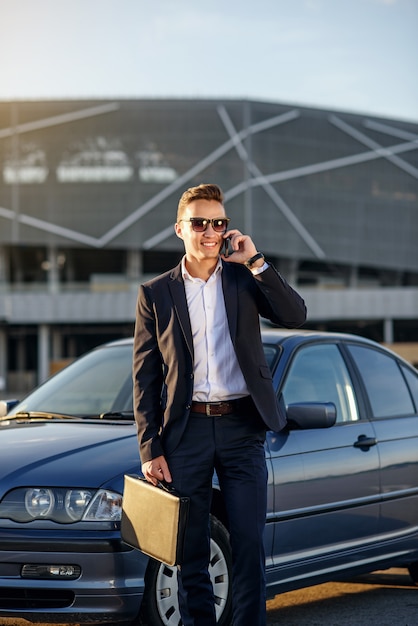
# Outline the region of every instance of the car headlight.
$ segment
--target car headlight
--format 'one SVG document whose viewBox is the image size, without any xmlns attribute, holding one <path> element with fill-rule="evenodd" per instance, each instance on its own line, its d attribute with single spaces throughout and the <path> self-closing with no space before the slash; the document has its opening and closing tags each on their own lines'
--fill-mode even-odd
<svg viewBox="0 0 418 626">
<path fill-rule="evenodd" d="M 96 494 L 89 506 L 83 518 L 86 520 L 93 520 L 120 521 L 122 512 L 122 495 L 105 490 L 99 490 Z"/>
<path fill-rule="evenodd" d="M 29 522 L 35 519 L 51 520 L 60 523 L 72 523 L 80 521 L 120 521 L 122 512 L 122 495 L 108 490 L 98 490 L 75 488 L 28 487 L 15 489 L 7 493 L 0 503 L 0 518 L 6 518 L 18 522 Z"/>
<path fill-rule="evenodd" d="M 53 509 L 55 501 L 54 493 L 51 489 L 39 488 L 31 488 L 26 491 L 25 496 L 25 508 L 28 514 L 33 518 L 47 518 Z"/>
<path fill-rule="evenodd" d="M 65 498 L 64 506 L 67 513 L 71 519 L 75 521 L 79 521 L 82 517 L 86 509 L 92 498 L 92 494 L 90 490 L 76 489 L 72 489 L 67 491 Z"/>
</svg>

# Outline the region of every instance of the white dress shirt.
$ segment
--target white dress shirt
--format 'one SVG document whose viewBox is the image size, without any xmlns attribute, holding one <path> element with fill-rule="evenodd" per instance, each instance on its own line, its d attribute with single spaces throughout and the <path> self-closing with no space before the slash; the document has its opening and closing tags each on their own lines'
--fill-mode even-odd
<svg viewBox="0 0 418 626">
<path fill-rule="evenodd" d="M 248 395 L 249 393 L 235 354 L 230 335 L 227 318 L 222 287 L 222 264 L 219 260 L 215 270 L 207 281 L 193 277 L 187 272 L 184 257 L 182 263 L 182 269 L 193 339 L 194 353 L 194 384 L 193 401 L 210 402 L 225 401 Z"/>
</svg>

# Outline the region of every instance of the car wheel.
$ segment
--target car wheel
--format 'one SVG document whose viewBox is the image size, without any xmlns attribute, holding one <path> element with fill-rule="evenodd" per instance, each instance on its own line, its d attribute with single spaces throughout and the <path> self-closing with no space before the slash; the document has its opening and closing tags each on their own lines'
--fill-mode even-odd
<svg viewBox="0 0 418 626">
<path fill-rule="evenodd" d="M 150 558 L 145 578 L 145 590 L 141 610 L 141 618 L 144 624 L 155 626 L 180 626 L 181 622 L 177 594 L 178 587 L 177 580 L 177 568 L 168 566 Z M 209 567 L 209 572 L 214 589 L 217 624 L 221 626 L 226 626 L 231 623 L 232 615 L 231 582 L 231 573 L 232 559 L 228 533 L 223 524 L 211 516 L 211 555 Z"/>
<path fill-rule="evenodd" d="M 415 563 L 411 563 L 408 567 L 408 569 L 410 576 L 415 584 L 418 585 L 418 562 L 413 562 Z"/>
</svg>

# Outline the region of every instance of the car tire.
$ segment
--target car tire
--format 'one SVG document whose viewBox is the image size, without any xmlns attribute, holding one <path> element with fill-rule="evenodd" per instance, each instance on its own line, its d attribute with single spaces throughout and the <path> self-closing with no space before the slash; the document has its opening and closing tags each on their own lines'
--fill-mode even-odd
<svg viewBox="0 0 418 626">
<path fill-rule="evenodd" d="M 141 623 L 150 626 L 172 626 L 181 624 L 177 595 L 177 568 L 169 566 L 150 558 L 145 577 L 145 589 L 141 609 Z M 209 567 L 209 571 L 214 589 L 216 601 L 215 605 L 218 626 L 229 626 L 232 620 L 231 574 L 232 562 L 231 551 L 228 532 L 223 524 L 211 515 L 211 557 Z"/>
<path fill-rule="evenodd" d="M 411 563 L 408 567 L 408 571 L 411 578 L 413 582 L 417 585 L 418 585 L 418 562 L 413 562 L 415 563 Z"/>
</svg>

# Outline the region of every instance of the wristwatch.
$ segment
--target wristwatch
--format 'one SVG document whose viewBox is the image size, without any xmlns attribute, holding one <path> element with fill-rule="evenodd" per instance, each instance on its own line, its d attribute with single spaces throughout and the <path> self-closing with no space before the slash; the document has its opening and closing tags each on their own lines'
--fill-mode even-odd
<svg viewBox="0 0 418 626">
<path fill-rule="evenodd" d="M 250 269 L 255 262 L 260 259 L 264 259 L 265 258 L 263 253 L 259 252 L 253 256 L 245 262 L 245 266 Z"/>
</svg>

